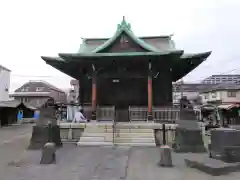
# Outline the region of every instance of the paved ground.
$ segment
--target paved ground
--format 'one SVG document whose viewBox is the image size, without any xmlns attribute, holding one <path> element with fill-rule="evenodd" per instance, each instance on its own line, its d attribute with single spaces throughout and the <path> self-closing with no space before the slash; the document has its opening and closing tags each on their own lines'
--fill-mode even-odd
<svg viewBox="0 0 240 180">
<path fill-rule="evenodd" d="M 231 180 L 240 180 L 240 173 L 233 173 L 227 176 L 214 177 L 193 169 L 187 168 L 184 163 L 184 157 L 188 156 L 185 154 L 173 154 L 173 161 L 175 166 L 172 168 L 161 168 L 157 166 L 159 158 L 159 153 L 157 148 L 133 148 L 121 147 L 117 148 L 103 147 L 79 147 L 71 145 L 65 145 L 62 149 L 58 150 L 57 155 L 58 161 L 56 165 L 39 165 L 41 153 L 40 151 L 29 151 L 26 156 L 12 164 L 6 164 L 4 167 L 4 176 L 1 175 L 1 180 L 26 180 L 30 179 L 39 180 L 125 180 L 147 180 L 145 179 L 154 180 L 222 180 L 226 179 Z"/>
<path fill-rule="evenodd" d="M 223 180 L 240 180 L 240 173 L 232 173 L 227 176 L 213 177 L 197 170 L 188 168 L 185 166 L 184 159 L 187 156 L 200 156 L 196 154 L 173 154 L 173 158 L 174 168 L 161 168 L 157 166 L 159 159 L 159 153 L 158 148 L 137 148 L 120 147 L 116 148 L 108 147 L 79 147 L 69 144 L 65 144 L 64 147 L 57 151 L 57 164 L 53 165 L 40 165 L 39 163 L 41 155 L 41 151 L 26 151 L 31 135 L 31 125 L 22 125 L 24 126 L 19 126 L 0 129 L 0 137 L 3 137 L 0 141 L 0 179 L 3 180 L 80 180 L 144 180 L 148 179 L 151 180 Z"/>
<path fill-rule="evenodd" d="M 23 124 L 25 125 L 17 126 L 19 125 L 0 128 L 0 174 L 2 174 L 2 167 L 6 165 L 9 161 L 11 159 L 17 159 L 21 158 L 21 157 L 26 150 L 26 148 L 28 145 L 30 138 L 31 138 L 32 126 L 31 124 Z"/>
</svg>

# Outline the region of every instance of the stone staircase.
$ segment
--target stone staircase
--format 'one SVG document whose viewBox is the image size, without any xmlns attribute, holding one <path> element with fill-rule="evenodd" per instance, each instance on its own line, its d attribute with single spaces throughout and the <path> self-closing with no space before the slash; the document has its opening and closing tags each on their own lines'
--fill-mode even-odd
<svg viewBox="0 0 240 180">
<path fill-rule="evenodd" d="M 91 123 L 87 124 L 81 137 L 77 144 L 77 145 L 82 146 L 109 146 L 113 145 L 113 130 L 112 123 Z"/>
<path fill-rule="evenodd" d="M 155 146 L 154 130 L 152 128 L 145 126 L 136 126 L 130 125 L 120 124 L 116 126 L 116 130 L 114 142 L 115 145 L 124 146 Z"/>
<path fill-rule="evenodd" d="M 77 144 L 77 145 L 82 146 L 106 146 L 110 145 L 127 146 L 155 146 L 155 142 L 153 128 L 145 125 L 137 126 L 128 123 L 126 124 L 122 123 L 116 125 L 115 129 L 114 138 L 113 135 L 113 127 L 112 123 L 101 123 L 97 124 L 97 123 L 94 124 L 90 123 L 92 124 L 87 124 L 87 125 L 80 139 Z"/>
</svg>

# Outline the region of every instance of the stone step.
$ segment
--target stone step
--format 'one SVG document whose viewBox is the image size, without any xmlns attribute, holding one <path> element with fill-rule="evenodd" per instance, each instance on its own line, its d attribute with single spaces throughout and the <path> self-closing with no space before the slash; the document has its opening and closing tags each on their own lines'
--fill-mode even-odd
<svg viewBox="0 0 240 180">
<path fill-rule="evenodd" d="M 125 138 L 131 137 L 136 138 L 154 138 L 154 134 L 152 132 L 150 133 L 133 133 L 135 132 L 131 133 L 119 132 L 121 133 L 115 133 L 116 138 L 118 136 Z"/>
<path fill-rule="evenodd" d="M 116 128 L 116 132 L 121 133 L 153 133 L 153 129 L 120 129 Z"/>
<path fill-rule="evenodd" d="M 105 136 L 109 137 L 113 137 L 113 133 L 111 132 L 85 132 L 84 131 L 83 136 L 90 137 L 107 137 Z"/>
<path fill-rule="evenodd" d="M 125 138 L 119 137 L 121 138 L 115 138 L 115 142 L 118 143 L 154 143 L 155 141 L 155 139 L 153 138 Z"/>
<path fill-rule="evenodd" d="M 87 127 L 84 131 L 84 132 L 93 133 L 100 133 L 109 132 L 113 132 L 113 129 L 111 128 L 98 127 L 94 126 L 95 127 Z"/>
<path fill-rule="evenodd" d="M 125 123 L 127 124 L 121 123 L 117 123 L 116 126 L 117 128 L 124 129 L 162 129 L 162 124 L 160 123 Z M 177 124 L 165 124 L 165 127 L 168 128 L 176 128 Z"/>
<path fill-rule="evenodd" d="M 112 142 L 113 140 L 113 138 L 111 137 L 84 137 L 86 136 L 80 138 L 80 142 Z"/>
<path fill-rule="evenodd" d="M 143 147 L 141 146 L 148 147 L 156 147 L 155 143 L 115 143 L 115 145 L 120 146 L 130 146 Z"/>
<path fill-rule="evenodd" d="M 81 141 L 77 142 L 77 145 L 80 146 L 113 146 L 113 143 L 111 142 L 82 142 Z"/>
</svg>

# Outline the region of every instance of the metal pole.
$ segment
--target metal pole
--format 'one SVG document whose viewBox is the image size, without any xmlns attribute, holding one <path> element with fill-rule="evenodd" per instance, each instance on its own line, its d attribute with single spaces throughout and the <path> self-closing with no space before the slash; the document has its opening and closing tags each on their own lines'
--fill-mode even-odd
<svg viewBox="0 0 240 180">
<path fill-rule="evenodd" d="M 165 124 L 162 124 L 163 138 L 163 145 L 166 145 L 166 129 Z"/>
<path fill-rule="evenodd" d="M 48 142 L 53 142 L 52 129 L 52 122 L 49 121 L 48 124 Z"/>
</svg>

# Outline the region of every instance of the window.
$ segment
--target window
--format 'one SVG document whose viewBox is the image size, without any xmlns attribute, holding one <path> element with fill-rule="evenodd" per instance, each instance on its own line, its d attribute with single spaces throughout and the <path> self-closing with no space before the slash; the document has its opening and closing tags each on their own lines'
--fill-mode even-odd
<svg viewBox="0 0 240 180">
<path fill-rule="evenodd" d="M 44 89 L 44 87 L 36 87 L 36 92 L 43 91 Z"/>
<path fill-rule="evenodd" d="M 236 97 L 237 93 L 236 91 L 228 91 L 227 94 L 228 97 Z"/>
<path fill-rule="evenodd" d="M 23 87 L 21 90 L 21 92 L 28 92 L 29 91 L 29 87 Z"/>
<path fill-rule="evenodd" d="M 212 94 L 212 98 L 216 98 L 217 96 L 216 92 L 213 92 Z"/>
<path fill-rule="evenodd" d="M 208 95 L 204 95 L 204 99 L 208 99 Z"/>
</svg>

